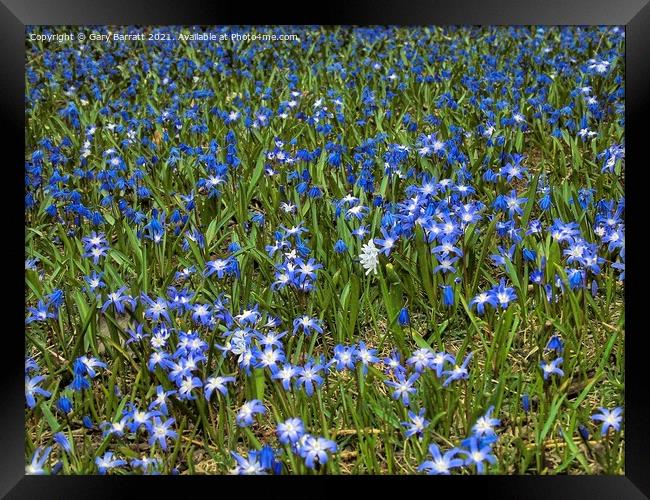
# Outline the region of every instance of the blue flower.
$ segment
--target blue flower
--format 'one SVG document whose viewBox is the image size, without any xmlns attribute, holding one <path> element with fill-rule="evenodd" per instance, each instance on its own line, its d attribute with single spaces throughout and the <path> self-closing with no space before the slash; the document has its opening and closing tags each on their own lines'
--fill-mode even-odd
<svg viewBox="0 0 650 500">
<path fill-rule="evenodd" d="M 236 421 L 238 426 L 242 427 L 246 427 L 252 425 L 255 414 L 263 414 L 267 411 L 264 406 L 260 400 L 255 399 L 244 403 L 240 408 L 236 416 Z"/>
<path fill-rule="evenodd" d="M 48 447 L 44 449 L 39 447 L 35 450 L 31 460 L 30 464 L 26 466 L 25 471 L 26 475 L 44 475 L 48 473 L 44 468 L 45 463 L 49 457 L 52 447 Z"/>
<path fill-rule="evenodd" d="M 103 273 L 97 273 L 93 271 L 90 276 L 85 276 L 84 278 L 88 285 L 88 291 L 92 293 L 96 291 L 99 288 L 105 288 L 106 284 L 102 280 Z"/>
<path fill-rule="evenodd" d="M 87 258 L 92 258 L 93 264 L 98 265 L 100 258 L 105 257 L 110 249 L 109 247 L 102 247 L 94 246 L 86 251 L 83 256 Z"/>
<path fill-rule="evenodd" d="M 191 400 L 196 399 L 192 392 L 195 388 L 200 388 L 204 385 L 199 378 L 192 376 L 188 374 L 182 378 L 177 378 L 178 394 L 179 399 L 186 400 Z"/>
<path fill-rule="evenodd" d="M 176 394 L 178 391 L 174 390 L 165 391 L 162 385 L 158 385 L 156 388 L 156 398 L 149 404 L 148 410 L 151 410 L 155 408 L 159 410 L 162 415 L 168 415 L 168 410 L 167 403 L 169 399 L 169 396 Z"/>
<path fill-rule="evenodd" d="M 433 272 L 436 273 L 441 270 L 445 273 L 451 272 L 452 273 L 456 273 L 456 268 L 452 266 L 460 258 L 456 257 L 447 257 L 439 256 L 439 264 L 434 268 Z"/>
<path fill-rule="evenodd" d="M 272 378 L 276 380 L 280 380 L 284 389 L 288 391 L 290 390 L 292 379 L 298 375 L 299 369 L 289 364 L 285 364 L 282 368 L 273 373 Z"/>
<path fill-rule="evenodd" d="M 513 155 L 513 161 L 509 163 L 502 167 L 500 173 L 502 176 L 506 175 L 507 182 L 511 182 L 513 179 L 523 179 L 523 174 L 527 172 L 527 169 L 522 167 L 520 164 L 523 158 L 523 155 Z"/>
<path fill-rule="evenodd" d="M 226 396 L 228 392 L 226 385 L 226 383 L 230 383 L 235 381 L 235 377 L 214 376 L 207 379 L 205 385 L 204 384 L 205 397 L 208 401 L 211 397 L 212 393 L 216 390 L 224 396 Z"/>
<path fill-rule="evenodd" d="M 465 464 L 462 459 L 456 457 L 462 450 L 455 448 L 449 450 L 442 454 L 439 448 L 436 444 L 431 444 L 428 449 L 433 459 L 425 461 L 418 467 L 418 471 L 425 471 L 430 475 L 451 475 L 451 469 L 461 467 Z"/>
<path fill-rule="evenodd" d="M 216 273 L 218 279 L 222 279 L 226 276 L 231 275 L 236 276 L 238 272 L 236 265 L 236 261 L 233 257 L 229 257 L 225 259 L 217 259 L 211 260 L 206 263 L 206 268 L 204 274 L 205 277 L 208 277 Z"/>
<path fill-rule="evenodd" d="M 617 407 L 610 411 L 609 409 L 602 407 L 599 408 L 600 413 L 596 413 L 591 416 L 591 419 L 595 422 L 602 422 L 601 432 L 601 436 L 605 436 L 611 427 L 616 431 L 620 431 L 621 427 L 623 409 L 621 407 Z"/>
<path fill-rule="evenodd" d="M 273 373 L 277 368 L 277 363 L 284 362 L 285 358 L 284 352 L 281 348 L 275 349 L 271 346 L 266 346 L 263 351 L 256 349 L 254 352 L 257 359 L 256 368 L 269 368 Z"/>
<path fill-rule="evenodd" d="M 443 285 L 442 290 L 443 306 L 450 308 L 454 306 L 455 300 L 455 296 L 453 287 L 449 285 Z"/>
<path fill-rule="evenodd" d="M 287 332 L 279 333 L 275 331 L 269 331 L 263 334 L 261 332 L 257 334 L 257 338 L 261 346 L 265 347 L 272 346 L 282 348 L 282 343 L 281 338 L 285 336 Z M 279 326 L 278 322 L 271 318 L 270 319 L 265 326 L 272 328 Z"/>
<path fill-rule="evenodd" d="M 523 256 L 525 261 L 532 262 L 536 261 L 536 253 L 533 249 L 524 248 L 522 251 Z"/>
<path fill-rule="evenodd" d="M 351 232 L 351 234 L 359 239 L 364 239 L 368 233 L 370 231 L 363 224 L 356 229 Z"/>
<path fill-rule="evenodd" d="M 55 310 L 57 311 L 63 303 L 64 299 L 64 292 L 59 289 L 55 289 L 54 291 L 46 296 L 46 304 L 54 306 Z"/>
<path fill-rule="evenodd" d="M 144 474 L 151 474 L 157 472 L 154 470 L 162 465 L 162 460 L 158 458 L 152 457 L 144 457 L 141 459 L 135 459 L 131 460 L 130 464 L 132 468 L 137 469 L 141 469 Z"/>
<path fill-rule="evenodd" d="M 126 460 L 113 458 L 113 452 L 107 451 L 102 457 L 98 457 L 95 459 L 95 463 L 98 469 L 98 472 L 103 475 L 107 473 L 110 470 L 121 466 L 127 464 Z"/>
<path fill-rule="evenodd" d="M 356 350 L 356 356 L 359 361 L 363 364 L 364 373 L 366 373 L 368 364 L 379 362 L 379 358 L 376 355 L 377 350 L 375 349 L 368 348 L 362 340 Z"/>
<path fill-rule="evenodd" d="M 339 239 L 335 242 L 334 249 L 335 253 L 343 253 L 347 251 L 347 246 L 343 240 Z"/>
<path fill-rule="evenodd" d="M 314 385 L 318 387 L 323 384 L 323 378 L 319 375 L 323 368 L 321 365 L 314 364 L 314 362 L 310 361 L 303 366 L 297 369 L 297 379 L 296 384 L 297 388 L 304 386 L 304 390 L 308 396 L 312 396 L 314 391 Z"/>
<path fill-rule="evenodd" d="M 462 257 L 463 253 L 461 249 L 455 246 L 454 245 L 454 241 L 447 238 L 442 241 L 440 245 L 437 246 L 432 249 L 432 253 L 438 254 L 442 257 L 448 257 L 452 253 L 456 254 L 457 256 Z"/>
<path fill-rule="evenodd" d="M 239 314 L 235 316 L 235 320 L 241 325 L 254 325 L 260 320 L 261 314 L 259 311 L 259 305 L 255 304 L 252 308 L 245 309 Z"/>
<path fill-rule="evenodd" d="M 262 448 L 259 452 L 257 452 L 259 459 L 260 463 L 265 470 L 271 471 L 275 474 L 281 474 L 282 468 L 282 462 L 276 459 L 276 453 L 270 445 L 266 444 Z"/>
<path fill-rule="evenodd" d="M 159 366 L 169 368 L 173 367 L 170 354 L 166 352 L 162 351 L 155 351 L 151 354 L 147 363 L 147 367 L 151 372 L 155 371 L 156 366 Z"/>
<path fill-rule="evenodd" d="M 38 271 L 38 269 L 37 265 L 39 261 L 39 259 L 35 258 L 32 258 L 25 260 L 25 271 L 29 270 Z"/>
<path fill-rule="evenodd" d="M 37 307 L 38 308 L 28 307 L 30 314 L 25 320 L 25 324 L 29 324 L 36 321 L 46 321 L 49 319 L 57 319 L 57 313 L 49 311 L 49 304 L 39 300 Z"/>
<path fill-rule="evenodd" d="M 479 437 L 494 435 L 495 434 L 494 427 L 500 425 L 500 419 L 492 418 L 491 415 L 494 409 L 494 406 L 490 406 L 485 414 L 478 419 L 475 424 L 472 428 L 472 432 Z"/>
<path fill-rule="evenodd" d="M 333 453 L 337 452 L 337 446 L 335 442 L 321 437 L 306 436 L 306 438 L 299 448 L 300 455 L 305 459 L 305 464 L 308 468 L 313 469 L 317 466 L 321 466 L 327 463 L 328 459 L 328 452 Z"/>
<path fill-rule="evenodd" d="M 344 346 L 339 344 L 334 347 L 334 356 L 333 360 L 336 366 L 335 365 L 336 370 L 341 371 L 345 369 L 354 369 L 357 354 L 356 350 L 352 347 L 348 346 Z"/>
<path fill-rule="evenodd" d="M 91 384 L 89 379 L 86 377 L 87 373 L 87 369 L 79 357 L 73 364 L 73 381 L 71 382 L 70 387 L 73 391 L 81 391 L 90 387 Z"/>
<path fill-rule="evenodd" d="M 97 374 L 95 370 L 97 368 L 107 369 L 107 364 L 93 357 L 82 356 L 77 359 L 81 364 L 79 367 L 79 373 L 84 374 L 88 374 L 91 378 L 95 378 Z"/>
<path fill-rule="evenodd" d="M 126 344 L 130 344 L 134 342 L 139 342 L 150 336 L 143 332 L 144 324 L 138 323 L 135 329 L 130 328 L 126 330 L 129 335 L 129 339 L 127 339 Z"/>
<path fill-rule="evenodd" d="M 434 354 L 430 361 L 429 366 L 431 369 L 435 370 L 437 378 L 439 378 L 443 375 L 445 361 L 455 365 L 455 359 L 452 355 L 442 351 Z"/>
<path fill-rule="evenodd" d="M 191 275 L 195 273 L 196 272 L 196 268 L 194 266 L 190 266 L 182 269 L 181 270 L 176 272 L 175 275 L 174 279 L 178 281 L 182 281 L 186 280 L 191 277 Z"/>
<path fill-rule="evenodd" d="M 293 321 L 293 332 L 294 334 L 301 328 L 306 335 L 310 335 L 312 331 L 323 334 L 323 330 L 320 324 L 320 320 L 304 315 L 304 316 L 297 318 Z"/>
<path fill-rule="evenodd" d="M 261 465 L 259 454 L 254 451 L 250 451 L 247 459 L 232 451 L 230 453 L 236 462 L 236 466 L 234 472 L 239 475 L 265 475 L 266 473 L 265 467 Z"/>
<path fill-rule="evenodd" d="M 72 450 L 71 445 L 68 439 L 63 432 L 58 432 L 54 434 L 54 439 L 57 444 L 67 453 L 70 453 Z"/>
<path fill-rule="evenodd" d="M 168 322 L 172 322 L 167 311 L 168 305 L 167 301 L 163 298 L 159 297 L 154 301 L 147 296 L 146 294 L 142 293 L 140 297 L 141 297 L 142 301 L 149 306 L 144 313 L 145 317 L 153 321 L 160 321 L 161 316 Z"/>
<path fill-rule="evenodd" d="M 405 326 L 410 324 L 410 319 L 408 311 L 408 309 L 404 307 L 400 311 L 398 317 L 398 322 L 401 326 Z"/>
<path fill-rule="evenodd" d="M 520 206 L 527 202 L 527 198 L 518 198 L 515 190 L 512 190 L 509 195 L 504 197 L 505 208 L 508 212 L 511 217 L 515 214 L 519 215 L 523 215 L 523 210 Z"/>
<path fill-rule="evenodd" d="M 554 351 L 559 354 L 563 352 L 563 342 L 560 335 L 556 334 L 549 339 L 544 351 Z"/>
<path fill-rule="evenodd" d="M 398 239 L 398 236 L 392 232 L 388 232 L 383 227 L 380 229 L 383 239 L 377 238 L 374 239 L 374 243 L 379 246 L 379 253 L 382 253 L 387 256 L 390 254 Z"/>
<path fill-rule="evenodd" d="M 69 398 L 66 397 L 66 396 L 62 396 L 57 400 L 56 405 L 57 409 L 61 411 L 66 414 L 71 412 L 72 410 L 72 403 Z"/>
<path fill-rule="evenodd" d="M 539 285 L 542 284 L 543 278 L 544 280 L 544 275 L 543 271 L 539 269 L 534 269 L 530 274 L 529 278 L 531 282 L 531 283 Z"/>
<path fill-rule="evenodd" d="M 484 462 L 487 462 L 491 464 L 496 464 L 497 460 L 495 455 L 492 453 L 492 449 L 490 445 L 481 446 L 482 444 L 476 436 L 471 436 L 468 441 L 468 450 L 462 450 L 468 456 L 465 461 L 465 465 L 475 465 L 478 473 L 481 474 L 485 471 L 485 467 Z"/>
<path fill-rule="evenodd" d="M 111 422 L 105 421 L 100 424 L 100 428 L 102 428 L 104 437 L 107 437 L 111 435 L 114 435 L 118 437 L 124 436 L 124 433 L 128 423 L 129 417 L 128 415 L 124 415 L 119 421 L 115 422 Z"/>
<path fill-rule="evenodd" d="M 151 411 L 144 411 L 140 410 L 134 405 L 130 404 L 127 411 L 124 413 L 131 421 L 127 424 L 128 428 L 131 433 L 136 433 L 141 427 L 148 428 L 154 416 L 159 416 L 160 412 L 155 410 Z"/>
<path fill-rule="evenodd" d="M 357 205 L 348 209 L 345 214 L 345 220 L 349 220 L 354 217 L 358 220 L 362 220 L 370 212 L 369 208 L 361 205 Z"/>
<path fill-rule="evenodd" d="M 485 305 L 488 304 L 495 308 L 497 307 L 497 298 L 493 291 L 491 290 L 485 292 L 481 292 L 470 301 L 470 306 L 476 306 L 477 312 L 479 315 L 483 315 L 485 312 Z"/>
<path fill-rule="evenodd" d="M 430 367 L 434 357 L 433 353 L 430 349 L 422 348 L 415 351 L 411 357 L 406 360 L 406 365 L 413 365 L 413 366 L 417 372 L 422 372 L 426 369 Z"/>
<path fill-rule="evenodd" d="M 409 438 L 415 435 L 422 438 L 425 428 L 431 423 L 426 419 L 424 417 L 425 413 L 425 409 L 423 407 L 416 415 L 413 411 L 408 411 L 409 422 L 402 422 L 401 424 L 407 428 L 405 432 L 405 437 Z"/>
<path fill-rule="evenodd" d="M 564 376 L 564 371 L 558 366 L 563 362 L 563 358 L 559 357 L 550 362 L 542 361 L 539 366 L 542 368 L 544 380 L 547 380 L 550 376 L 554 374 L 560 376 L 560 377 Z"/>
<path fill-rule="evenodd" d="M 303 282 L 308 279 L 312 280 L 316 278 L 316 271 L 322 268 L 323 266 L 315 261 L 312 257 L 306 262 L 299 258 L 295 262 L 297 267 L 296 271 L 299 276 L 299 282 Z"/>
<path fill-rule="evenodd" d="M 398 371 L 396 374 L 396 381 L 385 380 L 385 383 L 389 386 L 395 389 L 392 395 L 393 399 L 401 399 L 404 406 L 409 406 L 410 402 L 409 395 L 415 393 L 417 389 L 413 386 L 419 377 L 419 372 L 416 372 L 407 379 L 404 373 Z"/>
<path fill-rule="evenodd" d="M 163 451 L 167 451 L 167 439 L 176 440 L 179 435 L 169 427 L 175 422 L 175 418 L 171 418 L 162 423 L 161 419 L 157 416 L 154 416 L 152 420 L 147 423 L 147 430 L 149 434 L 149 445 L 152 446 L 157 442 Z"/>
<path fill-rule="evenodd" d="M 117 291 L 109 293 L 106 300 L 101 309 L 102 312 L 106 312 L 106 311 L 111 304 L 115 307 L 116 311 L 120 314 L 126 314 L 125 305 L 128 305 L 132 311 L 135 311 L 137 305 L 135 299 L 127 295 L 123 295 L 124 291 L 128 288 L 125 286 L 121 286 Z"/>
<path fill-rule="evenodd" d="M 304 424 L 300 418 L 291 418 L 278 424 L 276 430 L 278 436 L 279 442 L 285 445 L 297 443 L 305 433 Z"/>
<path fill-rule="evenodd" d="M 84 250 L 88 251 L 95 247 L 107 247 L 108 245 L 106 238 L 104 233 L 97 233 L 94 231 L 88 236 L 82 237 L 82 242 L 84 245 Z"/>
<path fill-rule="evenodd" d="M 30 357 L 26 357 L 25 360 L 25 375 L 26 375 L 31 372 L 36 372 L 40 371 L 40 368 L 38 364 L 34 359 Z"/>
<path fill-rule="evenodd" d="M 517 296 L 514 289 L 505 285 L 505 280 L 502 278 L 500 281 L 499 285 L 492 289 L 492 293 L 496 300 L 498 304 L 501 308 L 506 309 L 511 301 L 517 300 Z"/>
<path fill-rule="evenodd" d="M 473 356 L 471 351 L 466 357 L 461 365 L 455 365 L 452 370 L 443 371 L 443 375 L 448 375 L 443 384 L 443 388 L 447 386 L 452 382 L 458 380 L 465 379 L 469 378 L 469 374 L 467 368 L 468 365 Z"/>
<path fill-rule="evenodd" d="M 193 307 L 193 311 L 191 316 L 193 321 L 203 326 L 209 326 L 211 319 L 211 312 L 209 304 L 195 304 Z"/>
<path fill-rule="evenodd" d="M 51 396 L 50 392 L 40 387 L 39 385 L 46 377 L 42 375 L 38 375 L 32 378 L 25 376 L 25 390 L 26 402 L 29 408 L 32 409 L 36 406 L 36 401 L 35 396 L 40 395 L 46 397 L 46 398 Z"/>
</svg>

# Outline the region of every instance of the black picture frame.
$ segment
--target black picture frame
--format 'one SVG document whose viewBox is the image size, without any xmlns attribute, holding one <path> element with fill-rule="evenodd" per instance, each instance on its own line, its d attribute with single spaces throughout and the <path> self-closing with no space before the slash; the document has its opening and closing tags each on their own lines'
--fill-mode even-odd
<svg viewBox="0 0 650 500">
<path fill-rule="evenodd" d="M 645 219 L 643 199 L 643 171 L 649 168 L 644 145 L 650 109 L 650 0 L 472 0 L 392 2 L 386 0 L 330 1 L 309 15 L 303 2 L 273 3 L 252 6 L 239 2 L 221 2 L 122 0 L 105 1 L 75 0 L 0 0 L 0 77 L 3 121 L 5 125 L 3 157 L 7 179 L 2 197 L 6 199 L 3 222 L 14 226 L 15 238 L 6 237 L 11 244 L 10 260 L 5 261 L 4 276 L 8 295 L 18 302 L 22 300 L 9 283 L 23 283 L 20 218 L 16 214 L 23 210 L 23 192 L 18 188 L 24 180 L 18 165 L 24 164 L 24 104 L 25 26 L 38 24 L 59 25 L 278 24 L 517 25 L 624 25 L 626 32 L 626 174 L 631 175 L 626 194 L 626 222 L 633 234 L 640 233 Z M 441 479 L 456 492 L 465 492 L 468 486 L 489 497 L 491 492 L 500 498 L 551 498 L 636 499 L 650 496 L 649 452 L 650 428 L 647 424 L 650 392 L 646 386 L 644 337 L 648 334 L 641 321 L 641 300 L 633 299 L 639 294 L 644 295 L 643 249 L 638 243 L 628 249 L 628 264 L 632 269 L 626 280 L 626 392 L 625 396 L 626 472 L 624 476 L 522 476 L 452 477 Z M 2 362 L 0 417 L 0 494 L 9 498 L 116 498 L 122 488 L 146 487 L 151 497 L 159 492 L 189 494 L 187 477 L 166 477 L 150 478 L 93 476 L 41 477 L 24 475 L 24 397 L 21 385 L 24 354 L 22 304 L 7 308 L 6 316 L 13 318 L 1 336 L 5 345 Z M 245 480 L 228 477 L 201 477 L 190 480 L 206 483 L 213 480 L 226 481 L 239 488 L 270 488 L 264 481 L 288 481 L 298 493 L 300 485 L 312 492 L 318 478 L 249 478 Z M 406 478 L 372 478 L 372 487 L 385 489 L 386 481 L 414 481 L 439 495 L 440 482 L 430 485 L 431 478 L 417 476 Z M 328 477 L 328 481 L 351 481 Z"/>
</svg>

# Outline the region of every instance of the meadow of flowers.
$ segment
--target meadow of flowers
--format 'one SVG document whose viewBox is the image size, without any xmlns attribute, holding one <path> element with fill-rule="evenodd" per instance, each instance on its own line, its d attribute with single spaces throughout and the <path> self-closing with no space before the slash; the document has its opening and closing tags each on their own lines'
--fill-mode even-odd
<svg viewBox="0 0 650 500">
<path fill-rule="evenodd" d="M 27 42 L 25 112 L 25 468 L 28 474 L 619 474 L 624 473 L 624 30 L 616 27 L 155 27 L 75 27 L 74 32 L 142 34 L 146 40 L 56 41 L 43 36 Z M 234 34 L 278 34 L 277 40 L 232 40 Z M 46 35 L 70 30 L 34 26 L 27 32 Z M 209 32 L 228 40 L 190 36 Z"/>
</svg>

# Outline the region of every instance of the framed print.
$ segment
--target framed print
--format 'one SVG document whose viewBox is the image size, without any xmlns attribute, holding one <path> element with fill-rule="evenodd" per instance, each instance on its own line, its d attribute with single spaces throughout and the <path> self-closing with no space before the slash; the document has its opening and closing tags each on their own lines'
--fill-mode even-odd
<svg viewBox="0 0 650 500">
<path fill-rule="evenodd" d="M 24 167 L 7 167 L 8 220 L 18 220 L 13 210 L 24 212 L 24 273 L 14 261 L 8 267 L 24 285 L 22 324 L 8 330 L 25 332 L 6 352 L 2 493 L 11 498 L 31 497 L 44 490 L 55 497 L 115 496 L 136 483 L 179 493 L 191 481 L 247 481 L 237 486 L 269 488 L 263 481 L 359 481 L 363 483 L 446 481 L 449 487 L 498 491 L 499 498 L 646 498 L 650 489 L 647 474 L 647 398 L 639 307 L 643 262 L 632 247 L 632 272 L 626 273 L 626 227 L 643 221 L 643 140 L 647 111 L 650 8 L 642 2 L 416 2 L 408 6 L 386 2 L 343 4 L 336 20 L 331 5 L 319 20 L 297 15 L 295 6 L 247 13 L 226 5 L 126 2 L 90 3 L 3 2 L 3 91 L 8 157 Z M 16 380 L 24 369 L 24 394 Z"/>
</svg>

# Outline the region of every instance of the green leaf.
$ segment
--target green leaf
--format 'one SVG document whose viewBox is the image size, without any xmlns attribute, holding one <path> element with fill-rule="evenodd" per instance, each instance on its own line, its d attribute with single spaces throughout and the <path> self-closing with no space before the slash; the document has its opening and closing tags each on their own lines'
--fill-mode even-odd
<svg viewBox="0 0 650 500">
<path fill-rule="evenodd" d="M 60 425 L 50 410 L 46 402 L 41 402 L 39 406 L 45 418 L 53 433 L 59 432 Z"/>
<path fill-rule="evenodd" d="M 538 441 L 538 445 L 542 445 L 547 435 L 556 419 L 559 410 L 563 402 L 567 395 L 563 395 L 559 396 L 554 396 L 550 411 L 540 435 Z"/>
<path fill-rule="evenodd" d="M 572 435 L 564 430 L 560 424 L 560 428 L 562 432 L 562 436 L 571 452 L 571 456 L 570 456 L 564 461 L 567 465 L 572 462 L 573 458 L 577 458 L 587 474 L 591 474 L 591 468 L 588 463 L 584 455 L 577 447 L 572 438 Z"/>
</svg>

